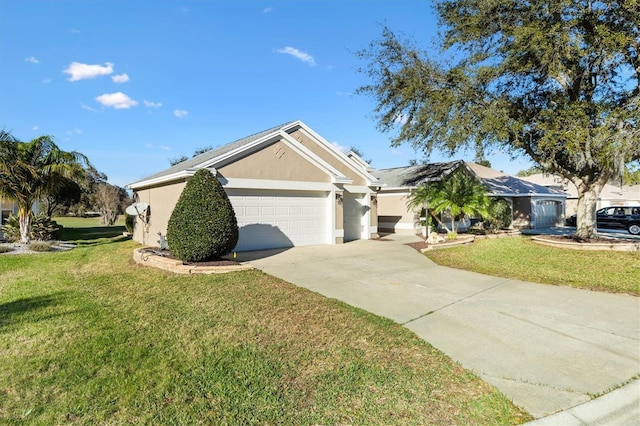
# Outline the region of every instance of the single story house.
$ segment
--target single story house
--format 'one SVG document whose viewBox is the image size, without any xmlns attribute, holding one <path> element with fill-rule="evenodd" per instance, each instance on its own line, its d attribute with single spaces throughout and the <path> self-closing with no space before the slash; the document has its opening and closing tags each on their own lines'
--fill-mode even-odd
<svg viewBox="0 0 640 426">
<path fill-rule="evenodd" d="M 443 179 L 461 167 L 479 179 L 487 188 L 487 195 L 491 197 L 502 197 L 511 204 L 513 216 L 512 227 L 517 229 L 546 227 L 563 224 L 565 215 L 564 202 L 567 195 L 562 191 L 534 184 L 493 169 L 476 164 L 458 160 L 450 162 L 434 163 L 388 169 L 372 170 L 370 172 L 384 184 L 378 194 L 378 227 L 381 232 L 410 233 L 414 232 L 419 228 L 420 209 L 409 209 L 407 204 L 413 192 L 418 186 Z"/>
<path fill-rule="evenodd" d="M 640 185 L 620 185 L 605 184 L 605 185 L 598 198 L 596 205 L 598 209 L 611 206 L 627 206 L 640 205 Z M 566 215 L 571 216 L 577 212 L 578 192 L 577 187 L 572 182 L 565 178 L 556 175 L 545 173 L 540 173 L 520 178 L 535 184 L 562 191 L 567 194 L 566 207 Z"/>
<path fill-rule="evenodd" d="M 198 169 L 207 168 L 217 177 L 229 197 L 237 218 L 239 229 L 239 239 L 235 252 L 317 244 L 339 244 L 346 241 L 376 237 L 378 232 L 376 194 L 381 183 L 363 167 L 356 157 L 350 158 L 300 120 L 274 127 L 219 147 L 128 185 L 133 192 L 134 201 L 148 204 L 148 210 L 137 218 L 133 238 L 140 243 L 149 246 L 159 246 L 160 236 L 166 235 L 168 220 L 187 181 Z"/>
</svg>

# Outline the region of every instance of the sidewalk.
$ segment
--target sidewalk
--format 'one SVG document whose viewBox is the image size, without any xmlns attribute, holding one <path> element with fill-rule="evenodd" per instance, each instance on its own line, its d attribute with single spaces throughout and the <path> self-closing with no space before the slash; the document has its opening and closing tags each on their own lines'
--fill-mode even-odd
<svg viewBox="0 0 640 426">
<path fill-rule="evenodd" d="M 622 426 L 635 426 L 640 425 L 640 379 L 637 379 L 622 387 L 595 399 L 552 415 L 527 423 L 531 426 L 607 426 L 611 425 Z"/>
</svg>

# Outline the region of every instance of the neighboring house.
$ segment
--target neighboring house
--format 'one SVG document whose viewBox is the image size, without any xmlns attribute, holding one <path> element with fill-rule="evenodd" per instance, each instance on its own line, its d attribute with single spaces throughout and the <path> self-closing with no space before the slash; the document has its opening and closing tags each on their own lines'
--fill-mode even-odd
<svg viewBox="0 0 640 426">
<path fill-rule="evenodd" d="M 13 201 L 9 201 L 0 197 L 0 225 L 5 223 L 5 221 L 11 214 L 16 215 L 18 214 L 18 207 Z M 35 202 L 32 208 L 34 215 L 39 213 L 40 204 L 39 202 Z"/>
<path fill-rule="evenodd" d="M 127 186 L 134 191 L 134 201 L 148 203 L 148 213 L 137 219 L 133 238 L 144 245 L 158 246 L 160 237 L 166 234 L 168 221 L 187 180 L 199 169 L 206 168 L 216 175 L 224 188 L 234 208 L 240 232 L 235 252 L 316 244 L 338 244 L 352 240 L 377 237 L 376 193 L 380 183 L 356 160 L 349 157 L 300 121 L 296 121 L 275 127 L 209 151 Z"/>
<path fill-rule="evenodd" d="M 610 206 L 619 206 L 640 205 L 640 185 L 625 185 L 621 186 L 609 184 L 606 184 L 601 192 L 597 201 L 597 209 Z M 566 209 L 566 213 L 567 217 L 577 213 L 578 192 L 575 184 L 567 179 L 555 175 L 544 173 L 540 173 L 520 178 L 522 179 L 537 184 L 565 192 L 567 194 Z"/>
<path fill-rule="evenodd" d="M 408 209 L 407 204 L 413 191 L 420 185 L 443 179 L 461 167 L 477 177 L 487 188 L 487 196 L 505 198 L 512 206 L 513 218 L 512 227 L 520 229 L 549 227 L 563 223 L 565 215 L 564 208 L 565 193 L 561 191 L 534 184 L 489 168 L 472 163 L 466 163 L 462 161 L 453 161 L 370 171 L 384 184 L 378 195 L 378 210 L 379 220 L 378 227 L 381 232 L 416 232 L 419 223 L 420 209 Z"/>
<path fill-rule="evenodd" d="M 16 215 L 18 214 L 18 207 L 13 201 L 9 201 L 0 197 L 0 225 L 4 225 L 6 220 L 8 219 L 11 214 Z M 35 202 L 32 208 L 34 214 L 38 214 L 40 207 L 40 202 Z M 0 232 L 0 240 L 3 236 L 1 230 Z"/>
</svg>

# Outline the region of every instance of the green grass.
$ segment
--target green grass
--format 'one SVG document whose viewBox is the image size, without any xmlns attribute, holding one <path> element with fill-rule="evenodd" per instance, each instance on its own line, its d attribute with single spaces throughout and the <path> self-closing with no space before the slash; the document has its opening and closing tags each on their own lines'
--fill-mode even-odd
<svg viewBox="0 0 640 426">
<path fill-rule="evenodd" d="M 63 226 L 61 239 L 65 241 L 74 241 L 81 244 L 90 240 L 106 239 L 118 236 L 122 236 L 125 231 L 124 219 L 121 215 L 114 226 L 106 226 L 100 225 L 100 218 L 64 217 L 57 217 L 53 218 L 58 224 Z"/>
<path fill-rule="evenodd" d="M 90 241 L 67 252 L 1 256 L 0 261 L 0 424 L 124 424 L 515 424 L 532 418 L 512 405 L 503 395 L 398 324 L 313 293 L 255 270 L 219 275 L 179 276 L 132 263 L 133 241 L 115 238 Z"/>
<path fill-rule="evenodd" d="M 583 251 L 550 247 L 536 244 L 528 237 L 511 237 L 509 238 L 478 240 L 469 246 L 430 251 L 425 254 L 437 264 L 502 277 L 547 284 L 564 285 L 599 291 L 626 293 L 640 295 L 640 252 Z"/>
</svg>

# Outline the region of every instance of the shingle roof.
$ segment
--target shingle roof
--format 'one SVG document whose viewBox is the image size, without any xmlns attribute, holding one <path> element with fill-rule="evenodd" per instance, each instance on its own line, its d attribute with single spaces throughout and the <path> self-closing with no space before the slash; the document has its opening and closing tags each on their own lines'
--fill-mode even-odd
<svg viewBox="0 0 640 426">
<path fill-rule="evenodd" d="M 524 180 L 484 166 L 468 162 L 466 164 L 467 168 L 475 174 L 488 189 L 491 194 L 497 196 L 540 195 L 548 195 L 559 196 L 566 195 L 564 191 L 554 188 L 547 187 L 530 182 Z"/>
<path fill-rule="evenodd" d="M 521 179 L 548 187 L 557 188 L 562 188 L 569 198 L 578 198 L 578 190 L 573 182 L 555 175 L 545 173 L 541 173 L 524 177 Z M 617 185 L 605 184 L 598 198 L 604 200 L 629 201 L 633 202 L 637 201 L 640 202 L 640 185 L 631 186 L 625 185 L 621 187 Z"/>
<path fill-rule="evenodd" d="M 370 170 L 371 174 L 385 184 L 388 188 L 411 187 L 417 186 L 424 183 L 439 180 L 446 176 L 464 164 L 461 160 L 456 161 L 425 164 L 413 166 L 384 169 L 376 169 Z"/>
<path fill-rule="evenodd" d="M 487 188 L 490 195 L 499 196 L 542 195 L 560 196 L 565 195 L 564 191 L 535 184 L 487 167 L 472 163 L 467 163 L 460 160 L 450 162 L 434 163 L 412 166 L 387 169 L 373 170 L 369 172 L 384 183 L 387 188 L 414 187 L 428 182 L 437 181 L 448 175 L 463 165 L 481 180 Z"/>
<path fill-rule="evenodd" d="M 279 132 L 279 131 L 294 122 L 288 122 L 278 126 L 265 130 L 218 147 L 177 164 L 171 167 L 152 175 L 146 177 L 130 184 L 131 185 L 141 182 L 155 179 L 181 172 L 191 169 L 199 165 L 252 142 L 260 139 L 271 134 Z"/>
</svg>

